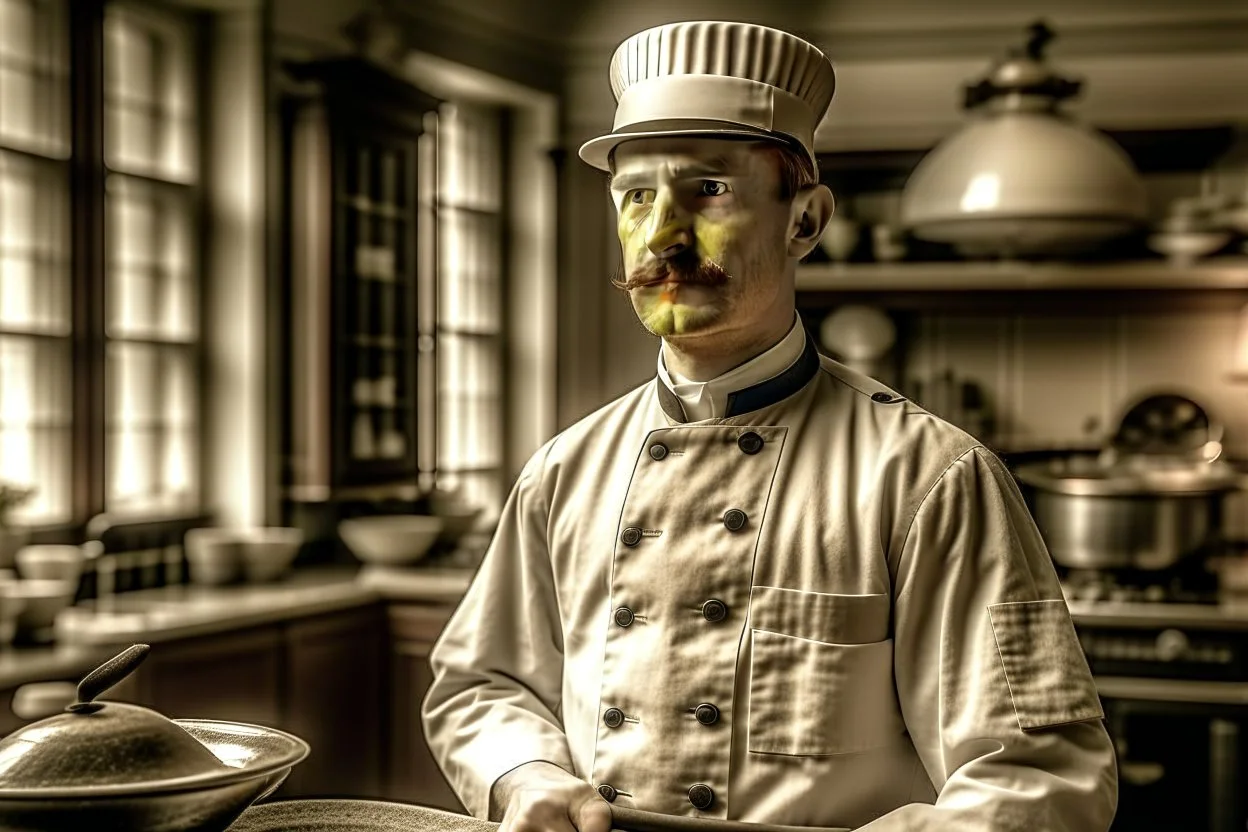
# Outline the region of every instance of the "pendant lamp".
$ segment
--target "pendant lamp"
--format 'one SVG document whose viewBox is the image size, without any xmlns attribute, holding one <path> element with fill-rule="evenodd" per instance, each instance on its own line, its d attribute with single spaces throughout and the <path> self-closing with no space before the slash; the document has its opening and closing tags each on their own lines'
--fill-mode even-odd
<svg viewBox="0 0 1248 832">
<path fill-rule="evenodd" d="M 1110 138 L 1059 111 L 1061 102 L 1078 95 L 1083 82 L 1061 77 L 1044 62 L 1043 51 L 1055 35 L 1042 21 L 1029 27 L 1026 47 L 1012 50 L 979 81 L 965 88 L 965 108 L 969 114 L 968 123 L 925 156 L 910 176 L 902 196 L 901 221 L 917 238 L 949 244 L 968 256 L 1006 256 L 1067 255 L 1082 252 L 1136 230 L 1146 222 L 1147 203 L 1144 184 L 1130 157 Z"/>
</svg>

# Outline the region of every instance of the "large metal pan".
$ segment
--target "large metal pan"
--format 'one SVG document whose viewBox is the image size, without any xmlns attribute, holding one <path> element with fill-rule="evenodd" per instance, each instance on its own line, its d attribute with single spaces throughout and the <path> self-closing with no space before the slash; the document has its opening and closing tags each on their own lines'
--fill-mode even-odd
<svg viewBox="0 0 1248 832">
<path fill-rule="evenodd" d="M 437 809 L 401 803 L 343 799 L 339 800 L 291 800 L 251 806 L 227 832 L 497 832 L 499 824 Z M 842 827 L 821 829 L 678 817 L 612 806 L 613 828 L 619 832 L 850 832 Z"/>
</svg>

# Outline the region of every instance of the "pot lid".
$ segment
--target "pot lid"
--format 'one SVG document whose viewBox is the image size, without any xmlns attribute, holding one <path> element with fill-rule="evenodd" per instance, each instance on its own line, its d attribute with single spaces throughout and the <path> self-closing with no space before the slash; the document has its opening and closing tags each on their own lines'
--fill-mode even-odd
<svg viewBox="0 0 1248 832">
<path fill-rule="evenodd" d="M 145 659 L 151 647 L 136 643 L 85 676 L 77 689 L 77 701 L 66 708 L 65 712 L 20 728 L 0 741 L 0 789 L 7 790 L 118 786 L 199 776 L 227 770 L 220 759 L 184 729 L 154 710 L 131 704 L 95 700 L 126 677 Z"/>
<path fill-rule="evenodd" d="M 1009 51 L 1004 59 L 996 61 L 984 77 L 963 89 L 969 122 L 926 155 L 909 178 L 902 196 L 901 222 L 920 238 L 954 245 L 969 255 L 1069 254 L 1089 249 L 1141 227 L 1147 220 L 1147 199 L 1143 181 L 1129 156 L 1113 140 L 1058 111 L 1059 103 L 1078 94 L 1083 83 L 1057 74 L 1044 60 L 1043 52 L 1055 33 L 1041 22 L 1029 27 L 1027 45 Z"/>
<path fill-rule="evenodd" d="M 1115 459 L 1138 457 L 1143 461 L 1160 460 L 1172 460 L 1177 464 L 1196 462 L 1214 462 L 1222 453 L 1223 426 L 1214 422 L 1204 408 L 1190 398 L 1173 393 L 1158 393 L 1144 397 L 1127 409 L 1107 449 Z"/>
</svg>

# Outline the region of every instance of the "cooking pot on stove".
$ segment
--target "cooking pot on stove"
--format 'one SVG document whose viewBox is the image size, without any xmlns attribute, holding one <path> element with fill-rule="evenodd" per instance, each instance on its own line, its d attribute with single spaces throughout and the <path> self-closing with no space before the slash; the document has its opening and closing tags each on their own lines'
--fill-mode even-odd
<svg viewBox="0 0 1248 832">
<path fill-rule="evenodd" d="M 1052 557 L 1060 565 L 1074 569 L 1124 569 L 1159 570 L 1169 568 L 1186 558 L 1211 551 L 1219 542 L 1225 497 L 1246 487 L 1244 474 L 1221 458 L 1221 430 L 1196 403 L 1182 396 L 1163 394 L 1147 397 L 1128 410 L 1113 438 L 1100 454 L 1076 454 L 1015 466 L 1014 475 L 1032 491 L 1031 511 Z"/>
<path fill-rule="evenodd" d="M 0 830 L 27 832 L 124 832 L 223 832 L 249 805 L 273 792 L 310 750 L 307 744 L 294 736 L 263 726 L 204 720 L 170 720 L 153 710 L 132 704 L 96 700 L 133 671 L 149 653 L 148 645 L 133 645 L 87 675 L 77 687 L 77 699 L 64 712 L 26 726 L 0 741 Z"/>
</svg>

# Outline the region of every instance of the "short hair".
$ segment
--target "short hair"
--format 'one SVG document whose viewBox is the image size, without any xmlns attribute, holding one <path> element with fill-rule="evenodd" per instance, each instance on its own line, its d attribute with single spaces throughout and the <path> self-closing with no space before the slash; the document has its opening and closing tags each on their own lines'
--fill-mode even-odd
<svg viewBox="0 0 1248 832">
<path fill-rule="evenodd" d="M 779 172 L 780 188 L 780 200 L 785 201 L 791 200 L 802 190 L 819 184 L 820 180 L 816 167 L 808 155 L 786 144 L 774 144 L 763 148 L 764 151 L 775 158 Z"/>
<path fill-rule="evenodd" d="M 779 199 L 786 202 L 793 199 L 802 189 L 820 184 L 820 179 L 815 165 L 809 156 L 788 143 L 766 141 L 758 143 L 758 149 L 775 160 L 779 176 L 780 190 Z M 608 153 L 608 184 L 613 177 L 615 164 L 615 148 Z"/>
</svg>

